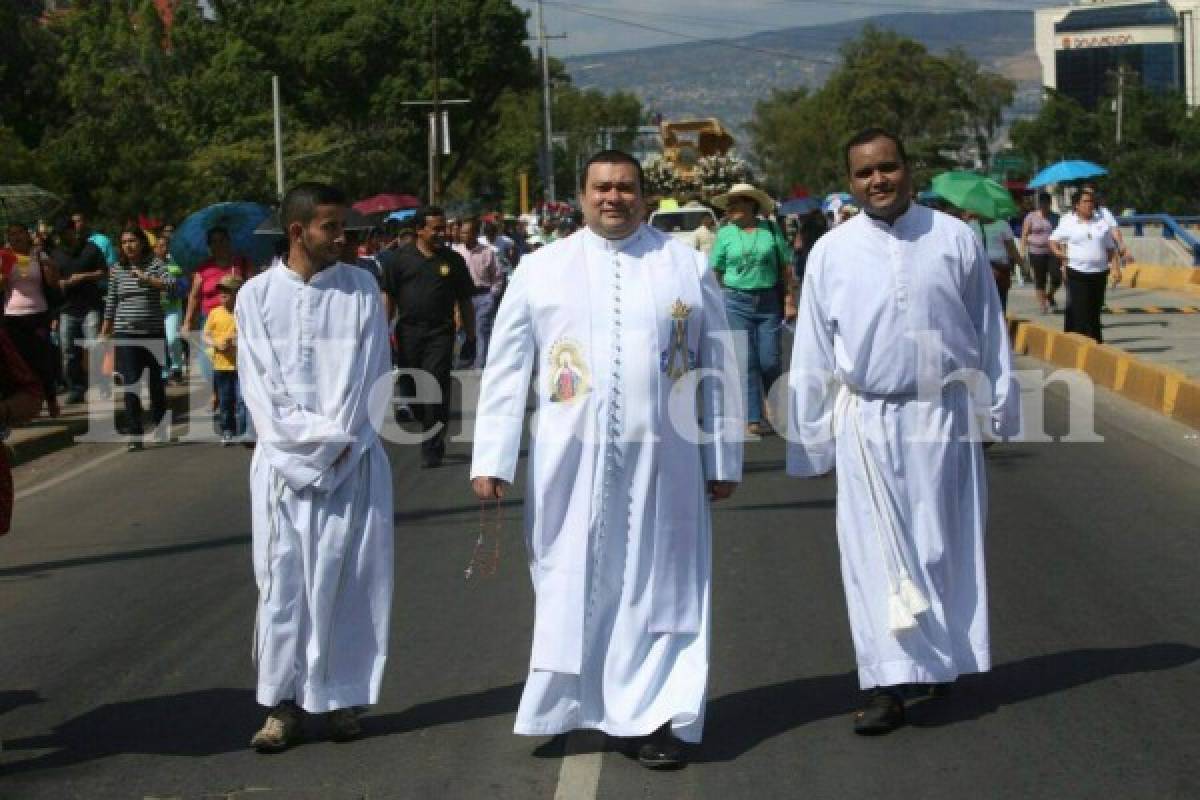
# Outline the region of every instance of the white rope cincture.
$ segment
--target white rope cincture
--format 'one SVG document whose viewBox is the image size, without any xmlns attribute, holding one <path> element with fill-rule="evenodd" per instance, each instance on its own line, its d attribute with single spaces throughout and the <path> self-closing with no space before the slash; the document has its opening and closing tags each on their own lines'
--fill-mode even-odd
<svg viewBox="0 0 1200 800">
<path fill-rule="evenodd" d="M 917 627 L 916 615 L 928 612 L 931 607 L 927 598 L 912 579 L 903 557 L 899 526 L 888 498 L 886 485 L 877 465 L 867 452 L 866 439 L 859 416 L 861 412 L 860 396 L 844 384 L 840 391 L 835 414 L 835 431 L 839 420 L 850 420 L 853 429 L 850 433 L 867 482 L 872 508 L 872 516 L 882 560 L 888 583 L 888 614 L 889 628 L 894 634 Z"/>
</svg>

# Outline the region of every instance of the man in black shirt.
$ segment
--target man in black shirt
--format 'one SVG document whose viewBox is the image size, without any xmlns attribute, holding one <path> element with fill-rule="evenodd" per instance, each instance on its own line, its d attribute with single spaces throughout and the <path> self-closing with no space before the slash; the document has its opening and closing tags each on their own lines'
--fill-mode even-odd
<svg viewBox="0 0 1200 800">
<path fill-rule="evenodd" d="M 85 397 L 88 375 L 86 354 L 79 340 L 96 340 L 100 330 L 103 301 L 100 285 L 108 273 L 107 263 L 100 249 L 68 224 L 58 227 L 58 246 L 50 253 L 59 270 L 64 299 L 60 317 L 59 334 L 65 361 L 65 374 L 68 390 L 66 403 L 81 403 Z"/>
<path fill-rule="evenodd" d="M 472 301 L 474 283 L 462 258 L 444 245 L 447 221 L 441 208 L 427 207 L 418 211 L 413 220 L 416 230 L 415 242 L 398 250 L 381 254 L 382 284 L 388 319 L 395 310 L 400 367 L 407 369 L 420 369 L 434 376 L 442 393 L 439 403 L 414 404 L 426 437 L 422 443 L 422 467 L 439 467 L 444 454 L 450 397 L 455 325 L 454 312 L 457 307 L 466 337 L 461 358 L 474 358 L 475 324 Z"/>
</svg>

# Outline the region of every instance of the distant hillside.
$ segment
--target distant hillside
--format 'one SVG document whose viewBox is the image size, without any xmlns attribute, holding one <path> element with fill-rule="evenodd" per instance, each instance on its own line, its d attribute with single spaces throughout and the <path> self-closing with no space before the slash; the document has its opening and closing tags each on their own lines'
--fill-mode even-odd
<svg viewBox="0 0 1200 800">
<path fill-rule="evenodd" d="M 639 96 L 648 111 L 662 113 L 666 119 L 715 116 L 737 131 L 751 118 L 754 103 L 770 94 L 771 89 L 822 84 L 838 60 L 838 49 L 844 41 L 857 37 L 865 25 L 872 24 L 918 40 L 935 53 L 959 46 L 989 69 L 997 70 L 1018 82 L 1018 114 L 1040 96 L 1040 66 L 1034 52 L 1033 12 L 976 12 L 890 14 L 829 25 L 792 28 L 725 40 L 763 52 L 735 48 L 716 42 L 698 42 L 568 58 L 564 60 L 574 83 L 581 88 L 595 88 L 603 91 L 630 90 Z"/>
</svg>

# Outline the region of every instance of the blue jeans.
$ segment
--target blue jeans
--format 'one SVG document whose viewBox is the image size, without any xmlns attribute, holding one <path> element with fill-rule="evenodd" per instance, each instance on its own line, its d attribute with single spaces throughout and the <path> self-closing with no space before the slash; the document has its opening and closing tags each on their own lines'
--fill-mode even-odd
<svg viewBox="0 0 1200 800">
<path fill-rule="evenodd" d="M 476 358 L 473 365 L 474 369 L 483 369 L 486 363 L 487 354 L 497 308 L 496 297 L 490 292 L 473 295 L 472 300 L 474 308 L 477 342 Z"/>
<path fill-rule="evenodd" d="M 81 400 L 88 387 L 87 360 L 81 340 L 95 340 L 99 334 L 101 323 L 101 310 L 89 310 L 81 314 L 65 311 L 61 312 L 59 328 L 60 344 L 65 362 L 65 376 L 70 400 Z"/>
<path fill-rule="evenodd" d="M 240 436 L 246 434 L 246 411 L 241 393 L 236 370 L 214 370 L 214 380 L 219 402 L 219 412 L 222 433 L 234 436 Z"/>
<path fill-rule="evenodd" d="M 182 309 L 174 308 L 164 312 L 164 322 L 167 345 L 166 357 L 163 373 L 164 380 L 172 373 L 181 374 L 185 366 L 184 351 L 184 342 L 181 336 L 181 329 L 183 314 Z"/>
<path fill-rule="evenodd" d="M 730 327 L 735 337 L 735 352 L 743 381 L 743 396 L 748 424 L 762 422 L 763 397 L 782 374 L 781 346 L 782 306 L 778 291 L 773 288 L 747 291 L 724 288 L 725 305 Z"/>
</svg>

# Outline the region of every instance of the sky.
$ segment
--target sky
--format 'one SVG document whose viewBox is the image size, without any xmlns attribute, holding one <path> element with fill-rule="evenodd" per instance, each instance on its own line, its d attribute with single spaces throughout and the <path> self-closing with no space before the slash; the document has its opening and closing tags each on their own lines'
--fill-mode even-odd
<svg viewBox="0 0 1200 800">
<path fill-rule="evenodd" d="M 912 11 L 1016 10 L 1066 4 L 1051 0 L 823 0 L 543 0 L 547 35 L 567 34 L 567 38 L 549 41 L 550 55 L 560 57 L 639 48 L 710 38 L 731 38 L 774 29 L 839 22 L 854 18 Z M 513 0 L 520 9 L 535 11 L 536 0 Z M 530 21 L 530 35 L 536 31 L 536 13 Z"/>
</svg>

